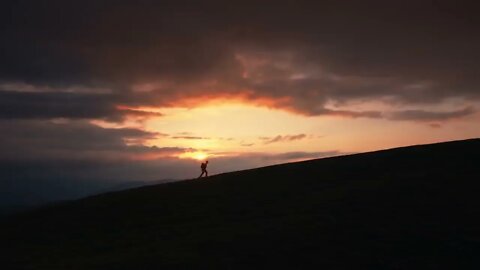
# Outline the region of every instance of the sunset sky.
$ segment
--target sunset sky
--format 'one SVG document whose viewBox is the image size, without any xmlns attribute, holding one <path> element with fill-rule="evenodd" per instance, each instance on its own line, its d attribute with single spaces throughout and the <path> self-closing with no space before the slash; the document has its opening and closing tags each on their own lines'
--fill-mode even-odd
<svg viewBox="0 0 480 270">
<path fill-rule="evenodd" d="M 2 185 L 11 189 L 30 190 L 57 184 L 93 185 L 97 182 L 194 178 L 200 173 L 199 160 L 209 159 L 209 172 L 217 173 L 272 164 L 410 145 L 480 137 L 480 38 L 478 34 L 479 17 L 473 6 L 461 1 L 120 1 L 4 1 L 0 7 L 0 172 Z"/>
</svg>

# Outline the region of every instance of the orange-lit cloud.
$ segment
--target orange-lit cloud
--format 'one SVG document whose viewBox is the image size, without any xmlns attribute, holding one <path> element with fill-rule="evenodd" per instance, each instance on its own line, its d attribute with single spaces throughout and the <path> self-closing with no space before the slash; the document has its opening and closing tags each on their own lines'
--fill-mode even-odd
<svg viewBox="0 0 480 270">
<path fill-rule="evenodd" d="M 278 135 L 274 137 L 260 137 L 260 139 L 264 141 L 265 144 L 267 144 L 284 141 L 292 141 L 301 140 L 307 138 L 307 135 L 303 134 L 299 134 L 295 135 Z"/>
<path fill-rule="evenodd" d="M 191 136 L 172 136 L 173 139 L 178 139 L 195 140 L 207 140 L 212 138 L 207 137 Z"/>
<path fill-rule="evenodd" d="M 458 99 L 478 105 L 480 98 L 477 64 L 470 59 L 477 59 L 480 40 L 475 22 L 476 15 L 468 5 L 455 6 L 449 16 L 428 4 L 419 3 L 413 11 L 406 5 L 370 1 L 346 5 L 339 2 L 319 2 L 300 1 L 296 4 L 275 3 L 275 9 L 265 13 L 264 6 L 244 1 L 234 2 L 235 9 L 228 8 L 232 3 L 182 5 L 174 3 L 165 6 L 159 3 L 114 5 L 105 9 L 100 2 L 86 6 L 81 1 L 57 2 L 48 8 L 34 1 L 26 1 L 21 4 L 7 5 L 2 11 L 6 17 L 15 12 L 21 13 L 29 7 L 29 18 L 39 24 L 24 24 L 21 18 L 13 18 L 0 38 L 7 53 L 0 64 L 0 119 L 49 119 L 58 118 L 91 119 L 121 122 L 127 117 L 155 117 L 147 108 L 162 108 L 211 106 L 233 102 L 278 109 L 307 116 L 337 116 L 345 118 L 384 118 L 394 120 L 405 117 L 405 110 L 425 110 L 425 104 L 437 104 L 436 113 L 446 112 L 451 99 Z M 388 111 L 377 108 L 350 108 L 352 102 L 368 102 L 373 99 L 389 106 Z M 61 24 L 54 20 L 53 10 L 64 10 L 67 14 Z M 454 110 L 463 109 L 466 104 L 458 105 Z M 332 103 L 346 105 L 332 108 Z M 394 118 L 385 116 L 394 111 Z M 92 28 L 88 22 L 95 22 Z"/>
</svg>

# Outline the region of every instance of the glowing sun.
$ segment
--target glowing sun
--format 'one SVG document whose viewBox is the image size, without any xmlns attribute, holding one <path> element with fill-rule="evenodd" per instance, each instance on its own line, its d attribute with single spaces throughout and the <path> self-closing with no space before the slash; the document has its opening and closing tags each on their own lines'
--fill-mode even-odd
<svg viewBox="0 0 480 270">
<path fill-rule="evenodd" d="M 181 158 L 188 158 L 198 160 L 205 160 L 208 156 L 208 154 L 204 152 L 198 151 L 194 152 L 188 152 L 184 153 L 179 156 Z"/>
</svg>

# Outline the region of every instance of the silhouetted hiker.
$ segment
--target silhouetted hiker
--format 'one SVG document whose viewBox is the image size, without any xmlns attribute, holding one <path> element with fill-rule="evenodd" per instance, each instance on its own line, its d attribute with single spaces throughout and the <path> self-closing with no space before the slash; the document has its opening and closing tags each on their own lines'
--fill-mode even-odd
<svg viewBox="0 0 480 270">
<path fill-rule="evenodd" d="M 203 163 L 202 162 L 201 167 L 202 172 L 201 175 L 197 178 L 201 178 L 205 173 L 205 177 L 208 177 L 208 171 L 206 170 L 208 163 L 208 161 L 207 161 Z"/>
</svg>

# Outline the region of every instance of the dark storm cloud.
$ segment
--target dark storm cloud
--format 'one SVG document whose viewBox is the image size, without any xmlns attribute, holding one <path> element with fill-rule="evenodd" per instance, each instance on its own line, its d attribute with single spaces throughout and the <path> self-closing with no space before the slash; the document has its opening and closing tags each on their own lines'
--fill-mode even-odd
<svg viewBox="0 0 480 270">
<path fill-rule="evenodd" d="M 103 128 L 81 121 L 70 121 L 66 123 L 55 123 L 43 121 L 20 121 L 2 120 L 0 124 L 2 131 L 0 135 L 0 160 L 50 160 L 54 162 L 58 160 L 95 160 L 100 163 L 115 160 L 129 160 L 139 158 L 146 155 L 172 155 L 181 153 L 189 149 L 173 147 L 150 147 L 142 145 L 145 141 L 165 136 L 161 133 L 149 132 L 138 129 L 128 128 Z"/>
<path fill-rule="evenodd" d="M 125 116 L 147 117 L 148 116 L 161 116 L 161 113 L 151 112 L 119 107 L 120 99 L 118 95 L 98 93 L 82 93 L 60 92 L 32 92 L 6 91 L 2 90 L 0 85 L 0 119 L 43 119 L 60 118 L 83 119 L 103 119 L 115 122 L 123 120 Z"/>
<path fill-rule="evenodd" d="M 52 92 L 50 93 L 35 93 L 8 91 L 0 91 L 0 118 L 9 119 L 35 118 L 39 119 L 58 118 L 62 117 L 75 119 L 84 118 L 115 118 L 119 117 L 119 113 L 112 101 L 112 96 L 108 95 L 65 93 Z"/>
<path fill-rule="evenodd" d="M 364 1 L 222 1 L 7 1 L 1 7 L 0 64 L 0 82 L 19 82 L 60 87 L 75 85 L 111 88 L 116 98 L 111 101 L 133 106 L 149 105 L 170 106 L 190 98 L 240 95 L 248 101 L 261 104 L 264 99 L 274 100 L 268 105 L 308 115 L 339 115 L 351 117 L 379 117 L 381 113 L 326 109 L 328 102 L 345 103 L 357 100 L 383 100 L 410 104 L 437 103 L 452 97 L 479 99 L 479 79 L 480 39 L 477 33 L 480 22 L 473 6 L 465 1 L 404 1 Z M 80 99 L 77 106 L 95 106 L 88 117 L 111 115 L 113 105 L 107 101 L 92 102 Z M 148 92 L 133 92 L 132 85 L 155 84 Z M 83 117 L 88 109 L 66 112 L 65 117 Z M 14 115 L 30 117 L 32 113 L 28 112 L 23 115 L 10 109 L 2 112 L 4 118 Z M 63 108 L 56 108 L 45 116 L 62 114 Z"/>
<path fill-rule="evenodd" d="M 435 111 L 417 110 L 408 110 L 395 112 L 391 114 L 388 118 L 394 120 L 400 120 L 423 121 L 441 121 L 459 118 L 465 117 L 471 115 L 475 113 L 475 109 L 468 107 L 460 110 L 448 111 L 443 111 L 439 112 Z"/>
</svg>

